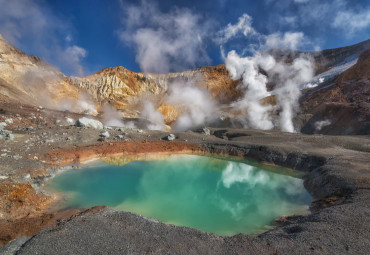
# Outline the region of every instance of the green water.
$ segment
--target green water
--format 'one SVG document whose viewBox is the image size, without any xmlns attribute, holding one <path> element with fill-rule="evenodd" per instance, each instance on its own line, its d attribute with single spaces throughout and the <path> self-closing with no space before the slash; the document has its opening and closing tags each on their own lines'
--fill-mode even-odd
<svg viewBox="0 0 370 255">
<path fill-rule="evenodd" d="M 272 221 L 276 218 L 283 215 L 289 215 L 306 212 L 312 198 L 304 188 L 301 179 L 275 173 L 247 164 L 201 156 L 187 155 L 173 155 L 161 160 L 143 161 L 134 161 L 122 166 L 110 165 L 101 163 L 93 167 L 63 173 L 52 179 L 49 187 L 66 195 L 66 199 L 62 208 L 85 208 L 97 205 L 105 205 L 120 210 L 133 212 L 141 215 L 158 219 L 162 222 L 191 227 L 223 235 L 231 235 L 239 233 L 253 234 L 263 231 L 271 227 Z"/>
</svg>

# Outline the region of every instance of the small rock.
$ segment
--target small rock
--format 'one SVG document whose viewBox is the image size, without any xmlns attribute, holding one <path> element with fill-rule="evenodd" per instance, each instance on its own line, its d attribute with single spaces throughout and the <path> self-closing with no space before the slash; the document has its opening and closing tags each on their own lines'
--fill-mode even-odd
<svg viewBox="0 0 370 255">
<path fill-rule="evenodd" d="M 74 119 L 67 117 L 66 116 L 66 120 L 67 124 L 72 125 L 74 125 L 75 121 Z"/>
<path fill-rule="evenodd" d="M 176 139 L 176 136 L 174 134 L 170 134 L 167 136 L 167 140 L 172 141 Z"/>
<path fill-rule="evenodd" d="M 6 140 L 14 140 L 14 135 L 12 134 L 7 134 L 6 136 Z"/>
<path fill-rule="evenodd" d="M 117 135 L 116 138 L 121 139 L 125 138 L 124 137 L 123 135 Z"/>
<path fill-rule="evenodd" d="M 6 125 L 7 127 L 7 123 L 3 122 L 1 122 L 0 125 L 0 130 L 3 130 Z"/>
<path fill-rule="evenodd" d="M 13 123 L 13 119 L 9 118 L 10 119 L 6 119 L 5 122 L 8 124 L 12 124 Z"/>
<path fill-rule="evenodd" d="M 202 130 L 202 133 L 205 135 L 210 135 L 211 132 L 210 131 L 208 128 L 204 127 Z"/>
<path fill-rule="evenodd" d="M 105 132 L 101 132 L 100 135 L 102 137 L 109 138 L 110 136 L 109 132 L 107 131 L 103 131 Z"/>
</svg>

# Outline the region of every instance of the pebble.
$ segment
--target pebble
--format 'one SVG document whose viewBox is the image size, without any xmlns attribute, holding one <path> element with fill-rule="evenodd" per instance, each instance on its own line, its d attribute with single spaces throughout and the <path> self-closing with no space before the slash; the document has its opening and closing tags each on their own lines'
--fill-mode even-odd
<svg viewBox="0 0 370 255">
<path fill-rule="evenodd" d="M 204 127 L 202 130 L 203 134 L 208 135 L 210 135 L 210 130 L 208 128 Z"/>
<path fill-rule="evenodd" d="M 7 134 L 6 136 L 6 140 L 14 140 L 14 135 L 12 134 Z"/>
<path fill-rule="evenodd" d="M 8 124 L 12 124 L 13 123 L 13 119 L 9 118 L 11 119 L 7 119 L 4 121 Z"/>
<path fill-rule="evenodd" d="M 110 136 L 109 132 L 107 131 L 103 131 L 105 132 L 101 132 L 100 135 L 102 137 L 109 138 Z"/>
</svg>

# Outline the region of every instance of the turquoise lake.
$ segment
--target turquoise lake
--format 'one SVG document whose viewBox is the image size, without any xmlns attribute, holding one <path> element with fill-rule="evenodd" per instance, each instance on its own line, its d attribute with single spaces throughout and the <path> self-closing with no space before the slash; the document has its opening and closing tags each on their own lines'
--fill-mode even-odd
<svg viewBox="0 0 370 255">
<path fill-rule="evenodd" d="M 271 228 L 274 219 L 280 216 L 306 213 L 311 200 L 311 195 L 305 190 L 302 179 L 287 175 L 279 174 L 274 171 L 266 171 L 261 166 L 211 157 L 190 155 L 173 155 L 154 160 L 138 160 L 129 162 L 122 165 L 112 165 L 101 162 L 83 169 L 65 172 L 52 179 L 48 185 L 49 188 L 64 195 L 65 199 L 62 203 L 60 209 L 75 208 L 86 208 L 98 205 L 105 205 L 119 210 L 133 212 L 147 217 L 151 217 L 166 223 L 190 227 L 222 235 L 231 235 L 240 233 L 255 234 L 262 232 Z"/>
</svg>

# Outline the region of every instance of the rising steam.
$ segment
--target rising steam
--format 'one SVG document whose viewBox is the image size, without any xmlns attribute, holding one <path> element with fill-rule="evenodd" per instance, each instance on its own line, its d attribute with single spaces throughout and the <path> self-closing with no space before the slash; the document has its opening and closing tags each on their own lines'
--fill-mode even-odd
<svg viewBox="0 0 370 255">
<path fill-rule="evenodd" d="M 229 25 L 223 32 L 223 41 L 230 39 L 230 34 L 235 35 L 235 26 L 240 31 L 253 31 L 252 35 L 264 39 L 265 43 L 260 46 L 260 50 L 255 52 L 252 56 L 241 57 L 234 51 L 230 51 L 225 58 L 225 65 L 233 80 L 241 80 L 240 86 L 244 92 L 244 98 L 232 105 L 238 109 L 247 112 L 247 116 L 246 127 L 261 129 L 271 129 L 275 126 L 272 120 L 271 113 L 274 109 L 272 106 L 261 103 L 261 99 L 271 95 L 276 96 L 277 106 L 277 110 L 279 110 L 279 125 L 282 130 L 288 132 L 296 132 L 292 121 L 299 109 L 298 101 L 300 94 L 300 85 L 309 81 L 313 78 L 314 70 L 311 59 L 304 55 L 300 56 L 289 63 L 282 57 L 278 60 L 265 49 L 280 49 L 295 50 L 297 46 L 303 43 L 304 36 L 302 32 L 294 33 L 288 32 L 282 35 L 278 33 L 265 36 L 257 33 L 251 26 L 251 19 L 248 15 L 250 22 L 241 23 L 246 14 L 244 14 L 243 19 L 239 19 L 238 26 Z M 275 84 L 274 89 L 269 93 L 266 85 L 270 82 Z M 222 48 L 222 56 L 226 56 Z M 240 24 L 245 24 L 245 28 L 241 27 Z M 231 32 L 226 30 L 231 28 Z"/>
<path fill-rule="evenodd" d="M 148 101 L 147 101 L 145 102 L 144 103 L 144 107 L 140 114 L 140 117 L 144 118 L 150 121 L 151 122 L 148 126 L 147 128 L 150 130 L 166 130 L 163 118 L 163 115 L 157 110 L 152 102 Z"/>
<path fill-rule="evenodd" d="M 174 130 L 178 131 L 182 131 L 205 124 L 207 120 L 213 116 L 217 108 L 216 103 L 211 97 L 208 91 L 199 88 L 194 85 L 194 82 L 191 81 L 187 82 L 175 82 L 169 86 L 168 99 L 167 103 L 171 105 L 179 105 L 183 113 L 173 125 Z"/>
</svg>

